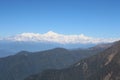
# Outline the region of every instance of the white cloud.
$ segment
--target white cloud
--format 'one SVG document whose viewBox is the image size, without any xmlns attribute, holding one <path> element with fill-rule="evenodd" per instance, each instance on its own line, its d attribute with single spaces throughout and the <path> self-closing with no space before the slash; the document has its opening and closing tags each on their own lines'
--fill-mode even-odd
<svg viewBox="0 0 120 80">
<path fill-rule="evenodd" d="M 76 35 L 65 35 L 56 33 L 52 31 L 50 31 L 44 34 L 34 33 L 24 33 L 13 36 L 7 37 L 2 39 L 4 40 L 19 41 L 26 41 L 41 42 L 52 42 L 64 44 L 67 44 L 72 43 L 70 44 L 80 43 L 84 44 L 91 43 L 95 43 L 93 44 L 100 43 L 113 42 L 118 40 L 120 39 L 106 39 L 102 38 L 104 39 L 99 38 L 95 38 L 86 36 L 84 34 Z"/>
</svg>

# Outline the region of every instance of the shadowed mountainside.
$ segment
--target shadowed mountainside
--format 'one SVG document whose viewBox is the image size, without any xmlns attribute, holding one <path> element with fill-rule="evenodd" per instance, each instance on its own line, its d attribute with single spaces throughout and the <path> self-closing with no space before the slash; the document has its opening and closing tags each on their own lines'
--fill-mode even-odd
<svg viewBox="0 0 120 80">
<path fill-rule="evenodd" d="M 68 68 L 64 69 L 54 69 L 46 70 L 39 74 L 33 75 L 25 79 L 26 80 L 120 80 L 120 41 L 116 42 L 115 42 L 112 47 L 109 48 L 99 54 L 93 56 L 85 59 L 80 60 L 80 61 Z"/>
<path fill-rule="evenodd" d="M 37 52 L 32 52 L 22 51 L 16 54 L 17 55 L 9 56 L 4 58 L 0 58 L 0 80 L 22 80 L 26 77 L 30 75 L 35 74 L 41 72 L 46 69 L 60 69 L 65 68 L 73 64 L 81 59 L 85 58 L 92 55 L 96 54 L 104 50 L 104 47 L 103 50 L 99 49 L 81 49 L 73 50 L 69 50 L 62 48 L 56 48 L 54 49 L 45 51 Z"/>
</svg>

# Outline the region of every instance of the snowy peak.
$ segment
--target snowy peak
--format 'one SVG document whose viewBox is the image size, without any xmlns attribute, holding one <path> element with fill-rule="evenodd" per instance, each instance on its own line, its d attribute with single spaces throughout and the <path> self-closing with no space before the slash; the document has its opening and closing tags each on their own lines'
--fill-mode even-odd
<svg viewBox="0 0 120 80">
<path fill-rule="evenodd" d="M 94 44 L 99 43 L 106 43 L 113 42 L 118 40 L 120 39 L 106 39 L 102 38 L 104 39 L 99 38 L 95 38 L 86 36 L 84 34 L 76 35 L 69 35 L 59 34 L 52 31 L 48 31 L 48 32 L 43 34 L 35 33 L 24 33 L 13 36 L 2 38 L 0 39 L 3 40 L 18 41 L 25 41 L 40 42 L 51 42 L 63 44 L 78 44 L 78 43 L 82 44 L 86 44 L 90 43 Z"/>
<path fill-rule="evenodd" d="M 48 32 L 43 35 L 50 36 L 56 36 L 61 35 L 52 31 L 48 31 Z"/>
</svg>

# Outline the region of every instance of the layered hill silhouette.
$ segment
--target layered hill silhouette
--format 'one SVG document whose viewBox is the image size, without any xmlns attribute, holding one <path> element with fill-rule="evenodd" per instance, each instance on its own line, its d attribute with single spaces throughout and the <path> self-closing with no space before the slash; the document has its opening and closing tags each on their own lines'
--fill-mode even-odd
<svg viewBox="0 0 120 80">
<path fill-rule="evenodd" d="M 79 61 L 73 65 L 68 68 L 62 69 L 51 69 L 43 71 L 42 73 L 30 76 L 24 80 L 120 80 L 120 41 L 119 41 L 117 42 L 116 42 L 109 48 L 99 54 L 93 56 L 85 59 L 83 59 Z"/>
<path fill-rule="evenodd" d="M 30 75 L 39 73 L 43 71 L 43 70 L 50 69 L 59 69 L 66 68 L 71 65 L 77 62 L 82 59 L 87 57 L 98 53 L 104 50 L 106 48 L 100 49 L 102 48 L 98 49 L 99 48 L 95 49 L 81 49 L 73 50 L 69 50 L 62 48 L 57 48 L 53 49 L 44 51 L 36 52 L 32 52 L 22 51 L 16 54 L 17 55 L 9 56 L 4 58 L 0 58 L 0 80 L 22 80 Z"/>
</svg>

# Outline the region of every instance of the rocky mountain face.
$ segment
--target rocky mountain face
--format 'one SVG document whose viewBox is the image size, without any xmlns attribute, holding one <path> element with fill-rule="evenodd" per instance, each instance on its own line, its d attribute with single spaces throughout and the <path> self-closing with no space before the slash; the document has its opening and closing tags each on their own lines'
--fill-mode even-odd
<svg viewBox="0 0 120 80">
<path fill-rule="evenodd" d="M 116 42 L 109 48 L 99 54 L 93 56 L 85 59 L 83 59 L 79 61 L 73 65 L 68 68 L 64 69 L 51 69 L 43 71 L 42 73 L 30 76 L 24 80 L 120 80 L 120 41 L 119 41 L 117 42 Z"/>
<path fill-rule="evenodd" d="M 0 80 L 22 80 L 28 76 L 34 74 L 41 72 L 46 69 L 60 69 L 65 68 L 75 63 L 76 62 L 80 61 L 79 60 L 84 58 L 98 53 L 102 51 L 101 49 L 99 50 L 87 50 L 89 49 L 85 50 L 80 49 L 74 50 L 69 50 L 62 48 L 56 48 L 54 49 L 49 50 L 45 51 L 37 52 L 32 52 L 22 51 L 16 54 L 17 55 L 9 56 L 4 58 L 0 58 Z"/>
</svg>

